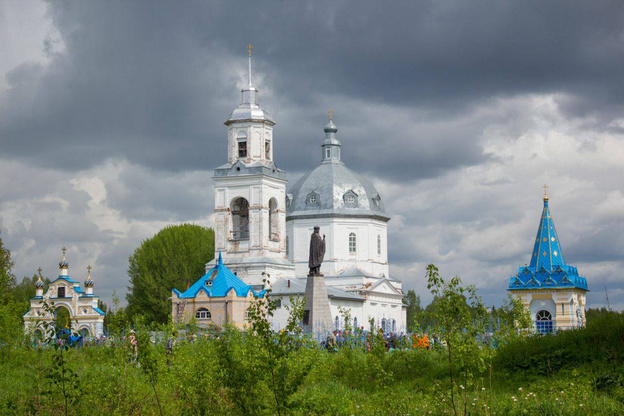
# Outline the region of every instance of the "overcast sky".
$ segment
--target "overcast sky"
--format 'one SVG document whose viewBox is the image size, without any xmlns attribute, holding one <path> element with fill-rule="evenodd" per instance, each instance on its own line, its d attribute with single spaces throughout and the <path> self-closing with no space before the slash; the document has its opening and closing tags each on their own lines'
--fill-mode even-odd
<svg viewBox="0 0 624 416">
<path fill-rule="evenodd" d="M 624 3 L 620 1 L 367 1 L 314 0 L 254 1 L 74 1 L 0 0 L 0 230 L 5 246 L 11 250 L 17 276 L 32 275 L 40 265 L 47 277 L 57 276 L 62 247 L 67 246 L 71 277 L 83 282 L 90 263 L 96 291 L 109 303 L 114 289 L 122 296 L 126 292 L 128 258 L 140 243 L 166 225 L 187 222 L 213 226 L 213 169 L 227 160 L 225 117 L 238 105 L 247 70 L 247 43 L 253 43 L 254 83 L 260 92 L 260 103 L 275 116 L 275 161 L 294 180 L 320 163 L 320 149 L 328 109 L 332 108 L 346 165 L 369 178 L 380 191 L 389 215 L 389 256 L 392 274 L 429 303 L 424 277 L 426 264 L 435 263 L 444 277 L 460 276 L 466 283 L 475 284 L 486 303 L 499 305 L 505 296 L 509 277 L 529 261 L 542 207 L 543 184 L 547 183 L 551 209 L 566 260 L 589 280 L 588 307 L 606 306 L 605 287 L 612 307 L 624 310 Z"/>
</svg>

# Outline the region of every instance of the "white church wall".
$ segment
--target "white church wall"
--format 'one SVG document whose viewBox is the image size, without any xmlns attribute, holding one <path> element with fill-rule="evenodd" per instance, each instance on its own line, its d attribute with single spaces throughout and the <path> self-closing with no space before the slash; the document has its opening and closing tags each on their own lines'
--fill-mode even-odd
<svg viewBox="0 0 624 416">
<path fill-rule="evenodd" d="M 389 269 L 387 259 L 387 223 L 367 218 L 317 218 L 315 219 L 299 219 L 288 221 L 286 225 L 289 238 L 290 248 L 288 257 L 295 265 L 295 275 L 304 277 L 308 272 L 309 242 L 314 226 L 319 226 L 321 235 L 326 234 L 326 252 L 324 261 L 321 268 L 321 272 L 326 275 L 336 275 L 354 266 L 373 276 L 389 275 Z M 349 236 L 353 232 L 356 237 L 356 251 L 350 253 Z M 381 240 L 381 254 L 377 250 L 377 235 Z"/>
</svg>

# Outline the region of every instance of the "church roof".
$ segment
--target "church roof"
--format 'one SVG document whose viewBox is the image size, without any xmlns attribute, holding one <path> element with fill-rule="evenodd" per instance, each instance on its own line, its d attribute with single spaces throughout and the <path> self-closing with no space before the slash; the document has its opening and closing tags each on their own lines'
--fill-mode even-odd
<svg viewBox="0 0 624 416">
<path fill-rule="evenodd" d="M 567 264 L 564 257 L 560 243 L 549 208 L 549 199 L 545 194 L 543 209 L 532 254 L 530 265 L 520 267 L 517 275 L 510 278 L 508 290 L 514 290 L 544 288 L 576 288 L 584 290 L 588 290 L 586 278 L 579 276 L 577 268 Z"/>
<path fill-rule="evenodd" d="M 264 296 L 265 290 L 259 292 L 255 292 L 250 285 L 246 284 L 240 279 L 229 269 L 223 263 L 220 252 L 216 266 L 198 280 L 188 289 L 182 293 L 175 289 L 172 291 L 180 298 L 194 298 L 202 291 L 209 297 L 224 297 L 233 289 L 238 297 L 247 297 L 250 291 L 255 296 L 260 297 Z"/>
<path fill-rule="evenodd" d="M 237 122 L 244 122 L 248 121 L 263 122 L 272 125 L 276 124 L 269 112 L 261 107 L 258 103 L 258 90 L 252 85 L 251 66 L 251 51 L 249 57 L 249 73 L 248 84 L 242 91 L 242 97 L 241 104 L 231 112 L 224 124 L 228 125 Z"/>
<path fill-rule="evenodd" d="M 356 216 L 373 217 L 387 222 L 391 218 L 385 214 L 384 206 L 378 191 L 366 178 L 352 171 L 340 160 L 340 156 L 333 156 L 323 160 L 321 164 L 312 171 L 304 176 L 291 187 L 287 195 L 287 219 L 338 216 L 352 217 Z M 334 137 L 337 129 L 331 120 L 325 130 L 327 136 L 323 144 L 324 149 L 329 147 L 339 155 L 340 142 Z"/>
</svg>

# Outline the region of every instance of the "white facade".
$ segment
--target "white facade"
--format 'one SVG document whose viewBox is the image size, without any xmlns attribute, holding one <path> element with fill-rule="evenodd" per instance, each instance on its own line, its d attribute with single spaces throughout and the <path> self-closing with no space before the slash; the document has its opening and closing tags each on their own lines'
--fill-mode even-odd
<svg viewBox="0 0 624 416">
<path fill-rule="evenodd" d="M 289 244 L 288 258 L 295 266 L 295 272 L 297 276 L 305 276 L 308 272 L 309 242 L 314 226 L 320 226 L 320 235 L 326 234 L 326 251 L 324 260 L 321 267 L 322 274 L 335 276 L 352 267 L 356 267 L 366 273 L 375 276 L 389 276 L 389 268 L 387 254 L 387 223 L 382 221 L 369 218 L 324 218 L 320 217 L 288 221 L 286 225 Z"/>
<path fill-rule="evenodd" d="M 101 337 L 105 331 L 103 327 L 105 314 L 97 307 L 99 298 L 93 294 L 93 282 L 89 272 L 85 285 L 86 292 L 82 290 L 79 283 L 69 278 L 68 271 L 68 265 L 63 254 L 63 258 L 60 264 L 60 274 L 58 278 L 49 284 L 47 289 L 44 293 L 44 286 L 40 272 L 38 281 L 36 285 L 36 296 L 30 300 L 30 309 L 24 316 L 25 331 L 33 335 L 39 330 L 39 337 L 50 336 L 54 334 L 44 334 L 44 329 L 41 323 L 54 321 L 55 317 L 43 308 L 44 300 L 56 313 L 61 307 L 68 311 L 71 324 L 71 331 L 78 333 L 85 337 Z"/>
<path fill-rule="evenodd" d="M 269 113 L 258 105 L 258 92 L 251 84 L 251 74 L 249 84 L 242 92 L 242 102 L 230 115 L 225 123 L 228 127 L 228 163 L 214 170 L 215 196 L 215 260 L 220 252 L 224 253 L 225 263 L 232 270 L 246 283 L 257 287 L 263 285 L 263 280 L 268 278 L 269 284 L 281 277 L 294 277 L 294 266 L 286 260 L 285 194 L 286 184 L 285 173 L 277 168 L 273 160 L 273 127 L 275 123 Z M 207 269 L 214 265 L 214 261 L 207 265 Z"/>
</svg>

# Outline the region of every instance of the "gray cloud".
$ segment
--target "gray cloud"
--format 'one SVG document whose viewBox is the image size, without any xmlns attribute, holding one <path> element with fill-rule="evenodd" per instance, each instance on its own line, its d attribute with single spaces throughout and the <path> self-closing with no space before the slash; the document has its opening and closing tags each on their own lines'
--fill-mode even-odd
<svg viewBox="0 0 624 416">
<path fill-rule="evenodd" d="M 208 225 L 213 203 L 212 169 L 224 162 L 226 153 L 225 117 L 238 103 L 246 72 L 245 45 L 254 43 L 254 83 L 260 90 L 260 101 L 276 117 L 275 150 L 276 163 L 294 178 L 318 165 L 327 109 L 334 108 L 346 165 L 376 181 L 391 217 L 389 248 L 393 274 L 423 292 L 424 265 L 435 262 L 445 275 L 461 275 L 468 283 L 478 283 L 489 302 L 499 301 L 509 275 L 528 260 L 541 209 L 538 188 L 546 181 L 554 187 L 553 210 L 567 260 L 584 268 L 592 286 L 608 284 L 619 294 L 624 288 L 614 277 L 622 267 L 622 178 L 624 87 L 620 80 L 624 59 L 624 5 L 616 1 L 560 1 L 536 3 L 488 1 L 402 1 L 389 4 L 377 1 L 225 2 L 196 0 L 180 4 L 166 1 L 46 2 L 47 14 L 53 30 L 40 38 L 41 60 L 15 59 L 17 48 L 11 49 L 12 68 L 3 63 L 5 87 L 0 93 L 0 225 L 5 244 L 14 251 L 18 273 L 31 274 L 35 263 L 56 264 L 62 244 L 74 250 L 72 268 L 81 271 L 91 261 L 101 274 L 96 283 L 105 296 L 126 286 L 127 259 L 137 245 L 168 223 L 189 221 Z M 0 45 L 13 44 L 0 30 Z M 5 22 L 16 11 L 0 13 Z"/>
</svg>

